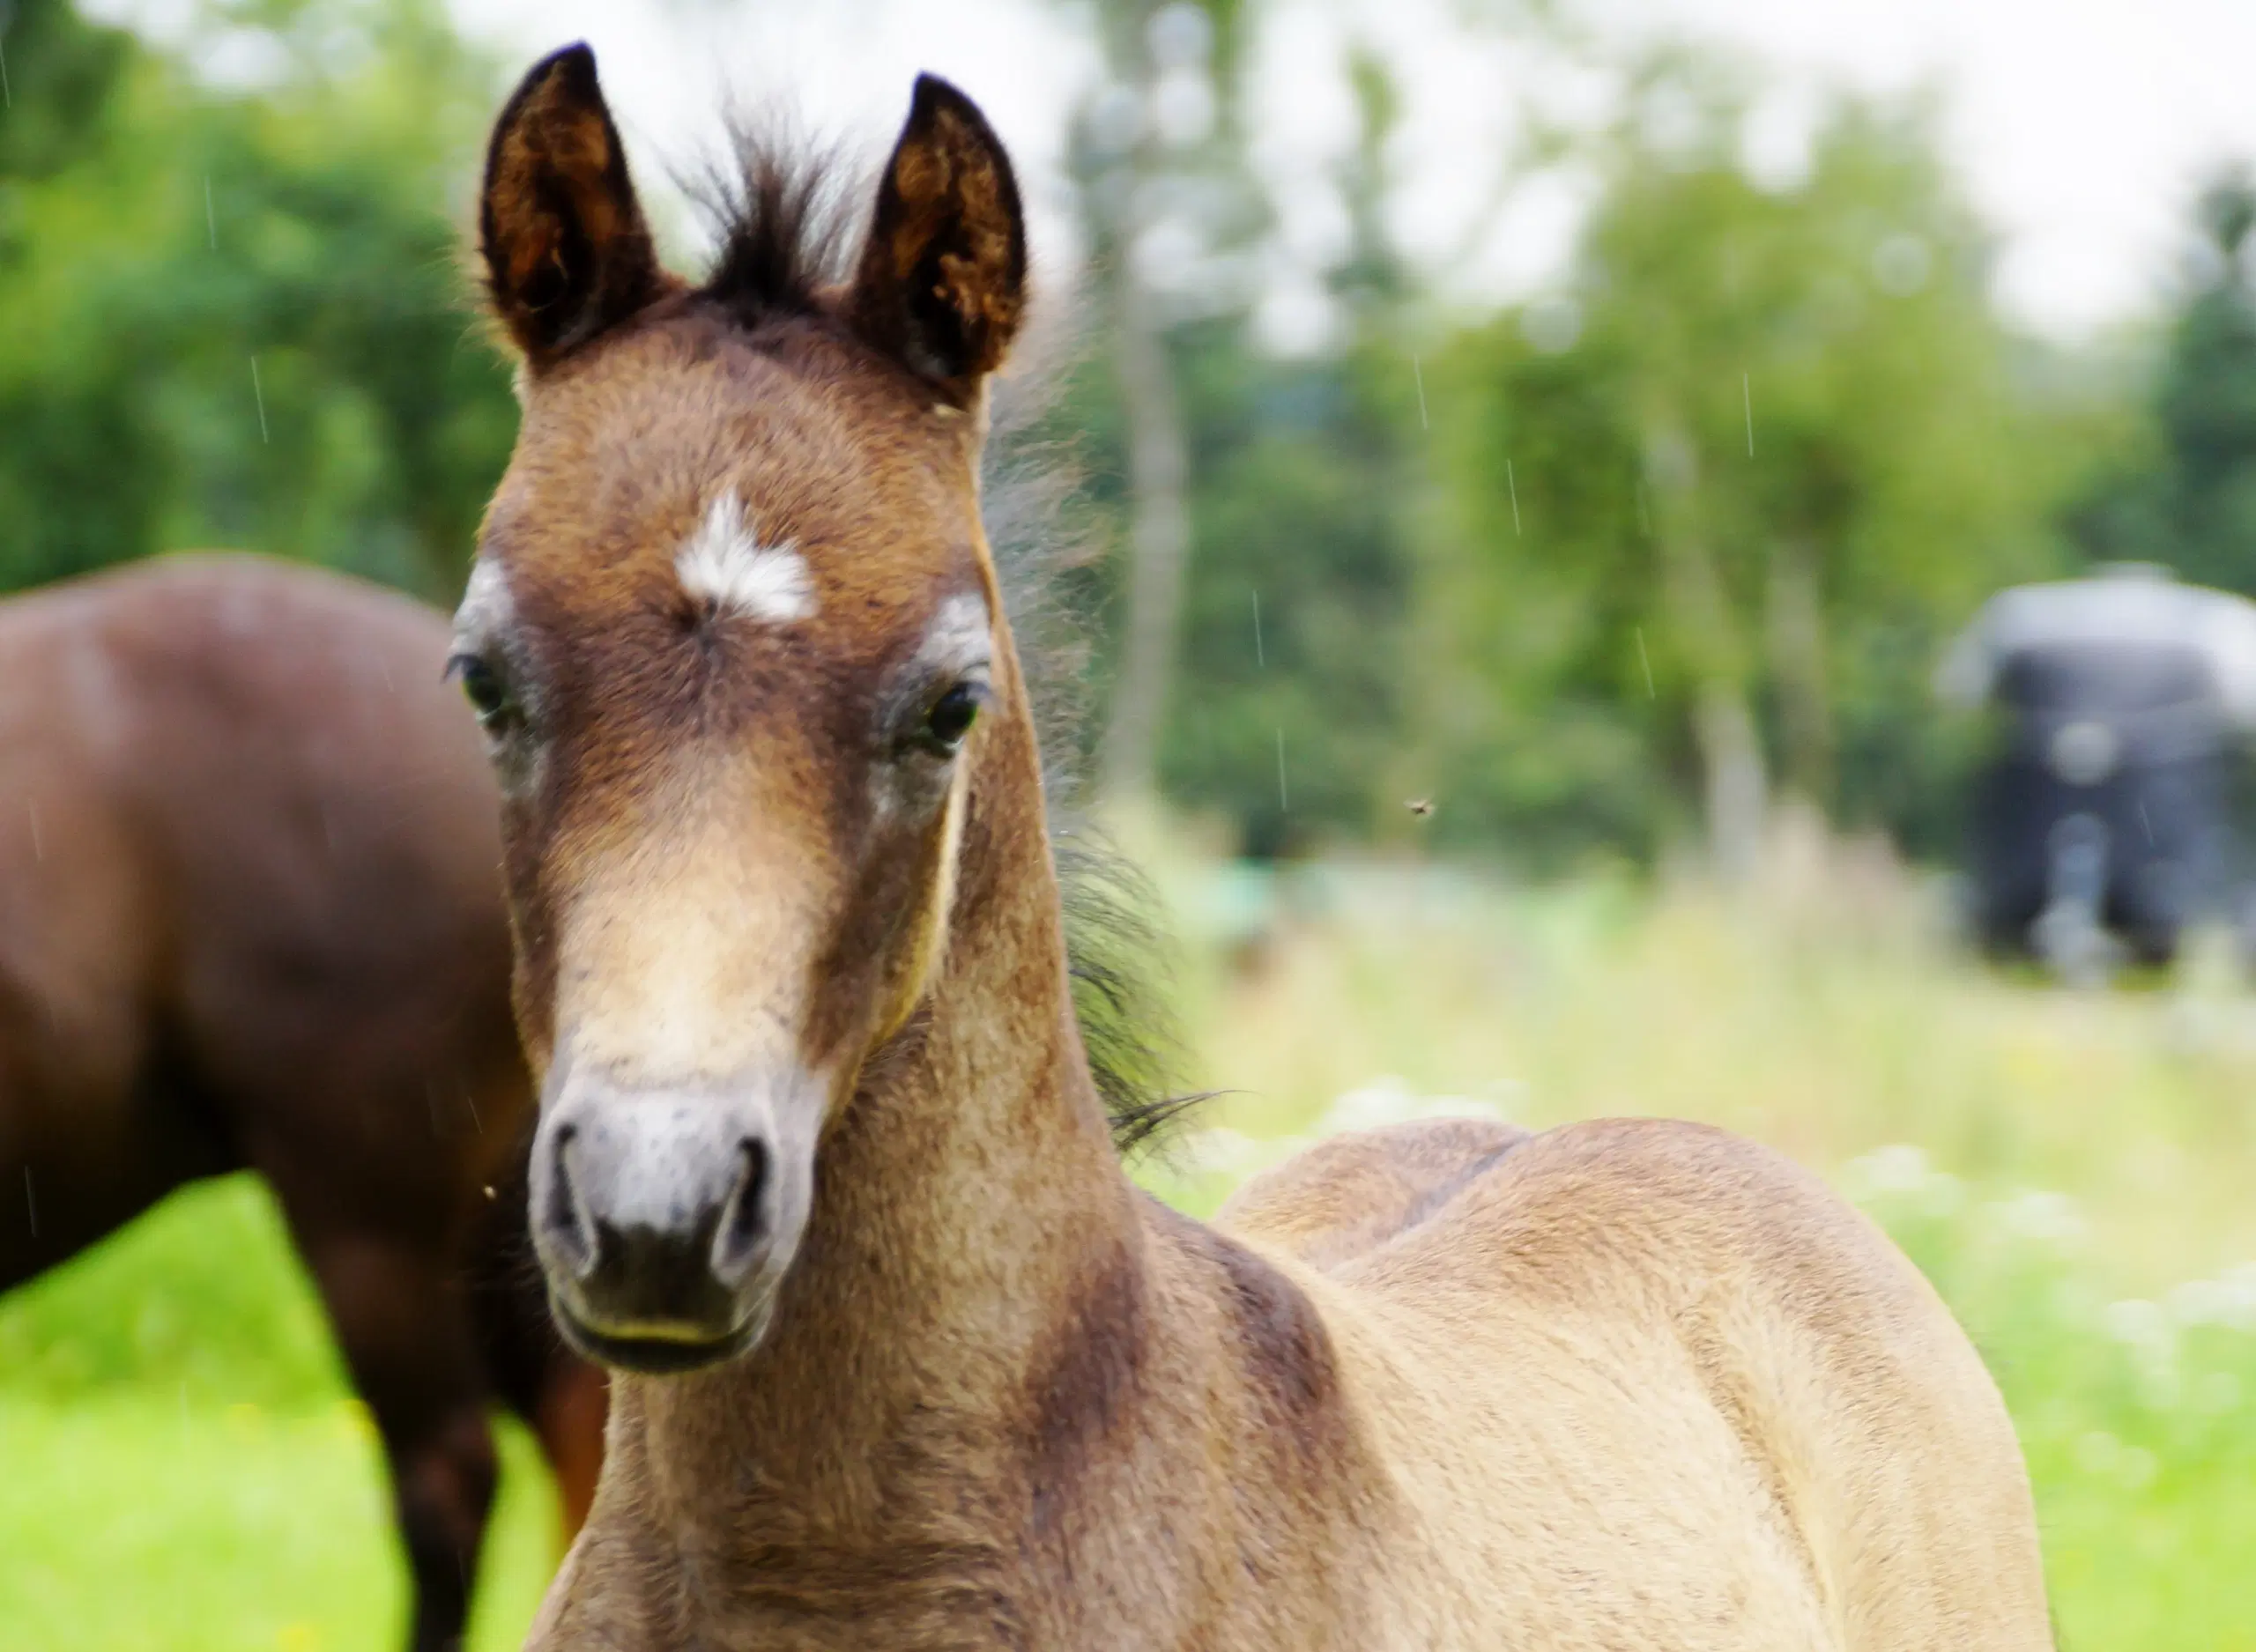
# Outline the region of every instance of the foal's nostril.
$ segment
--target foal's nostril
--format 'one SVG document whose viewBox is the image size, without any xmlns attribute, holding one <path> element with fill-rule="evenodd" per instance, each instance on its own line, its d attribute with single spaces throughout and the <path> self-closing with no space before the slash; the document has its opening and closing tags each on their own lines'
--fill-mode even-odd
<svg viewBox="0 0 2256 1652">
<path fill-rule="evenodd" d="M 586 1219 L 580 1193 L 572 1174 L 569 1151 L 577 1131 L 568 1123 L 558 1130 L 553 1152 L 552 1172 L 542 1220 L 553 1248 L 560 1253 L 576 1276 L 583 1278 L 592 1271 L 597 1260 L 597 1235 Z"/>
<path fill-rule="evenodd" d="M 731 1280 L 745 1270 L 767 1233 L 764 1191 L 768 1166 L 767 1152 L 760 1142 L 746 1137 L 738 1143 L 739 1172 L 724 1210 L 713 1248 L 715 1273 Z"/>
</svg>

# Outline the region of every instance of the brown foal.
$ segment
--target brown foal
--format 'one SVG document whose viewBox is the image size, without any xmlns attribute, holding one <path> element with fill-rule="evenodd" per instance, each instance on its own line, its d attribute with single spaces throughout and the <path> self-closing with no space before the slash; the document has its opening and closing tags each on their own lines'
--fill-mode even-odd
<svg viewBox="0 0 2256 1652">
<path fill-rule="evenodd" d="M 2031 1648 L 2050 1644 L 2030 1493 L 2007 1416 L 1970 1344 L 1906 1260 L 1814 1179 L 1755 1146 L 1689 1125 L 1604 1122 L 1538 1135 L 1459 1121 L 1333 1140 L 1248 1189 L 1211 1229 L 1140 1196 L 1119 1167 L 1074 1016 L 1032 713 L 982 524 L 977 478 L 987 391 L 1025 307 L 1025 240 L 1010 163 L 979 112 L 950 85 L 922 78 L 857 248 L 825 236 L 810 174 L 753 163 L 715 274 L 694 286 L 658 265 L 587 49 L 573 47 L 535 67 L 502 113 L 488 155 L 480 247 L 495 315 L 524 359 L 524 423 L 486 522 L 456 651 L 501 774 L 521 1027 L 542 1085 L 531 1219 L 560 1323 L 618 1375 L 596 1505 L 532 1634 L 546 1648 Z"/>
</svg>

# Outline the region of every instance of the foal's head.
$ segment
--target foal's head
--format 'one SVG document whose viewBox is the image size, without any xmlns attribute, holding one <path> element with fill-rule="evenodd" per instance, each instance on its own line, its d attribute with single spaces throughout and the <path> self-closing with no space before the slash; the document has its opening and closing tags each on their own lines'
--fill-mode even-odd
<svg viewBox="0 0 2256 1652">
<path fill-rule="evenodd" d="M 532 1167 L 534 1234 L 561 1322 L 583 1348 L 634 1369 L 681 1369 L 745 1350 L 759 1339 L 810 1215 L 816 1145 L 865 1063 L 918 1008 L 943 945 L 970 775 L 1024 732 L 1026 713 L 981 527 L 976 480 L 987 380 L 1016 332 L 1024 300 L 1025 239 L 1010 162 L 976 107 L 941 80 L 920 78 L 906 127 L 881 175 L 859 261 L 832 280 L 792 187 L 753 180 L 746 212 L 709 281 L 695 288 L 659 266 L 587 48 L 573 47 L 536 66 L 505 107 L 490 143 L 480 246 L 494 310 L 523 355 L 523 428 L 489 514 L 458 622 L 455 662 L 501 774 L 521 1025 L 545 1089 Z"/>
</svg>

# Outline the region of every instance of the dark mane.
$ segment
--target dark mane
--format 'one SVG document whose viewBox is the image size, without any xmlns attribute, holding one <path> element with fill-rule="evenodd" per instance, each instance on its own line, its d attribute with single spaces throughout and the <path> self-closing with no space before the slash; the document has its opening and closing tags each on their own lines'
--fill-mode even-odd
<svg viewBox="0 0 2256 1652">
<path fill-rule="evenodd" d="M 1044 759 L 1044 794 L 1061 893 L 1075 1007 L 1094 1079 L 1123 1153 L 1151 1145 L 1204 1097 L 1175 1091 L 1184 1049 L 1169 990 L 1170 945 L 1150 880 L 1080 809 L 1080 758 L 1091 708 L 1087 684 L 1089 617 L 1072 596 L 1070 576 L 1102 557 L 1100 525 L 1077 507 L 1081 480 L 1069 448 L 1042 435 L 1043 416 L 1063 371 L 1021 364 L 997 386 L 982 480 L 982 510 L 1003 585 L 1009 621 L 1026 674 Z M 865 228 L 853 214 L 869 196 L 863 171 L 835 151 L 798 142 L 783 128 L 731 120 L 731 160 L 684 183 L 715 229 L 719 250 L 699 291 L 751 326 L 784 315 L 829 315 L 826 293 L 853 268 Z M 1020 363 L 1043 353 L 1038 341 L 1020 350 Z"/>
<path fill-rule="evenodd" d="M 841 151 L 807 144 L 778 122 L 754 124 L 733 115 L 730 120 L 731 159 L 682 181 L 684 189 L 710 223 L 717 241 L 716 256 L 700 289 L 701 295 L 733 312 L 748 326 L 780 315 L 827 314 L 824 293 L 845 278 L 864 231 L 854 213 L 865 198 L 864 169 L 848 162 Z"/>
<path fill-rule="evenodd" d="M 1142 870 L 1081 810 L 1081 756 L 1091 706 L 1087 674 L 1091 619 L 1073 596 L 1069 577 L 1102 554 L 1099 523 L 1078 507 L 1080 478 L 1068 449 L 1038 433 L 1057 374 L 1035 369 L 998 386 L 982 480 L 982 511 L 1004 590 L 1008 619 L 1028 686 L 1044 760 L 1043 789 L 1062 899 L 1070 975 L 1085 1049 L 1118 1148 L 1124 1153 L 1155 1145 L 1206 1096 L 1176 1091 L 1184 1049 L 1169 991 L 1172 945 L 1156 891 Z"/>
</svg>

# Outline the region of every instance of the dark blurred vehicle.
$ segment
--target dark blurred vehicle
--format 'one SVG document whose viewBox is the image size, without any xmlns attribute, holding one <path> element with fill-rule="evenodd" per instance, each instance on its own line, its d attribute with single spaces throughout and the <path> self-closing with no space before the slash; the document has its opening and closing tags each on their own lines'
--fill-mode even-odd
<svg viewBox="0 0 2256 1652">
<path fill-rule="evenodd" d="M 2121 956 L 2154 966 L 2171 961 L 2189 925 L 2238 917 L 2245 868 L 2233 805 L 2242 736 L 2256 722 L 2256 605 L 2233 595 L 2180 582 L 2151 564 L 2108 566 L 2089 578 L 2011 588 L 1992 598 L 1949 651 L 1938 678 L 1941 693 L 1962 705 L 1994 707 L 2003 726 L 1977 784 L 1970 822 L 1969 915 L 1980 943 L 1994 955 L 2037 956 L 2073 978 L 2101 976 Z"/>
</svg>

